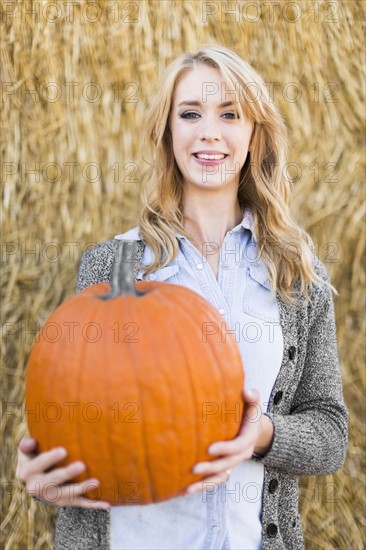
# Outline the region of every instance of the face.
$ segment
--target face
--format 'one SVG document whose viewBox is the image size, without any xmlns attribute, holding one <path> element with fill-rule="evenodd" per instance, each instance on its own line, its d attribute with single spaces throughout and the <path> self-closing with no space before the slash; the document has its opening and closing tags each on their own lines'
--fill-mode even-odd
<svg viewBox="0 0 366 550">
<path fill-rule="evenodd" d="M 239 98 L 230 89 L 217 69 L 200 64 L 197 69 L 192 70 L 184 75 L 177 86 L 173 102 L 170 120 L 174 155 L 178 166 L 183 176 L 185 186 L 193 186 L 209 189 L 217 189 L 226 186 L 238 186 L 240 171 L 246 159 L 253 126 L 251 121 L 239 118 L 241 114 L 235 115 L 234 108 Z M 191 106 L 186 102 L 194 102 Z"/>
</svg>

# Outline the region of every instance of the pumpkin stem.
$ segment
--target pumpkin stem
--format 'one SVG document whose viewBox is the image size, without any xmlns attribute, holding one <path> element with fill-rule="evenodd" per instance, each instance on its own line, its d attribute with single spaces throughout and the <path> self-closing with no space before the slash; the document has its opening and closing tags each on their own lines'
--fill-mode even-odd
<svg viewBox="0 0 366 550">
<path fill-rule="evenodd" d="M 120 240 L 118 246 L 111 273 L 111 288 L 108 294 L 99 295 L 100 298 L 106 300 L 121 296 L 142 296 L 144 293 L 137 290 L 134 283 L 134 269 L 136 254 L 138 249 L 137 241 L 125 240 Z"/>
</svg>

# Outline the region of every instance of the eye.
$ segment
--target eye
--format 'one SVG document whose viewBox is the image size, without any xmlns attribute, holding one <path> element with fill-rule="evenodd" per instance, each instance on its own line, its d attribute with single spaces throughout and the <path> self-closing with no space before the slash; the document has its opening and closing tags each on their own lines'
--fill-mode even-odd
<svg viewBox="0 0 366 550">
<path fill-rule="evenodd" d="M 192 115 L 197 115 L 198 117 L 198 114 L 194 112 L 185 112 L 185 113 L 178 115 L 182 118 L 189 119 L 194 117 L 189 116 Z"/>
<path fill-rule="evenodd" d="M 200 116 L 199 114 L 193 111 L 187 111 L 178 116 L 180 116 L 180 118 L 193 119 L 194 119 Z M 233 112 L 235 111 L 231 111 L 223 114 L 222 116 L 228 119 L 228 120 L 232 120 L 236 118 L 241 118 L 238 116 L 240 115 Z"/>
<path fill-rule="evenodd" d="M 230 119 L 239 118 L 239 115 L 237 115 L 232 111 L 229 112 L 231 113 L 224 113 L 222 116 L 230 115 L 227 117 Z"/>
</svg>

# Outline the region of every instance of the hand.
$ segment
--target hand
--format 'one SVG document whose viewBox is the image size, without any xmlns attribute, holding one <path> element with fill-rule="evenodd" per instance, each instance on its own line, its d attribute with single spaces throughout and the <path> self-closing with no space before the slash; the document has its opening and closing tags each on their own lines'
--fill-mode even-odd
<svg viewBox="0 0 366 550">
<path fill-rule="evenodd" d="M 192 472 L 198 474 L 207 474 L 207 476 L 196 483 L 191 484 L 187 489 L 185 493 L 187 495 L 204 489 L 203 483 L 222 483 L 228 480 L 232 468 L 240 464 L 243 460 L 252 458 L 253 452 L 262 455 L 266 454 L 272 443 L 274 431 L 273 425 L 271 420 L 268 416 L 261 414 L 260 396 L 258 390 L 249 390 L 243 389 L 244 407 L 244 412 L 242 424 L 239 432 L 234 440 L 217 442 L 211 445 L 208 450 L 209 454 L 220 455 L 220 458 L 212 461 L 199 463 L 194 466 Z"/>
<path fill-rule="evenodd" d="M 54 468 L 56 465 L 67 456 L 67 450 L 61 447 L 36 455 L 37 441 L 32 438 L 24 438 L 19 442 L 18 453 L 18 462 L 16 476 L 19 480 L 23 482 L 28 493 L 50 504 L 61 506 L 75 506 L 85 508 L 100 508 L 105 509 L 110 508 L 110 504 L 106 502 L 90 500 L 83 496 L 84 492 L 96 487 L 100 482 L 95 479 L 89 479 L 80 483 L 68 484 L 66 483 L 84 471 L 86 467 L 84 463 L 80 462 L 75 462 L 65 467 Z"/>
</svg>

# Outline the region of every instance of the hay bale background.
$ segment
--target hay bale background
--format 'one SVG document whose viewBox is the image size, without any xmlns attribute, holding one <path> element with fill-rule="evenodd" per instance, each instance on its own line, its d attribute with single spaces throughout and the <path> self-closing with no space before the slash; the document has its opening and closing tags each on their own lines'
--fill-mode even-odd
<svg viewBox="0 0 366 550">
<path fill-rule="evenodd" d="M 350 444 L 346 464 L 338 474 L 301 480 L 301 511 L 308 548 L 362 548 L 365 540 L 363 431 L 365 379 L 363 338 L 365 331 L 364 211 L 365 205 L 361 179 L 364 172 L 363 93 L 364 45 L 362 27 L 365 17 L 364 1 L 279 3 L 246 9 L 244 2 L 226 2 L 227 9 L 239 7 L 237 14 L 224 16 L 224 2 L 211 2 L 218 12 L 205 16 L 206 3 L 198 1 L 137 1 L 127 8 L 125 2 L 114 2 L 79 1 L 70 14 L 61 0 L 57 11 L 45 0 L 6 2 L 1 2 L 3 45 L 1 51 L 3 90 L 2 117 L 3 198 L 2 311 L 3 316 L 2 377 L 3 404 L 2 429 L 3 468 L 2 473 L 2 546 L 7 549 L 52 547 L 54 511 L 32 502 L 14 481 L 17 443 L 26 430 L 23 406 L 25 364 L 36 330 L 62 301 L 74 293 L 80 255 L 90 245 L 110 238 L 135 224 L 139 193 L 139 168 L 138 147 L 144 114 L 161 69 L 176 55 L 208 42 L 218 42 L 235 49 L 263 74 L 266 82 L 276 82 L 274 97 L 289 126 L 291 174 L 294 178 L 293 208 L 297 217 L 318 244 L 317 253 L 325 263 L 341 296 L 335 298 L 338 334 L 346 400 L 350 410 Z M 25 9 L 30 7 L 39 11 L 39 18 Z M 297 102 L 292 101 L 295 92 L 303 94 Z M 37 174 L 25 174 L 25 170 L 36 170 Z M 26 90 L 39 90 L 32 97 Z M 44 91 L 41 85 L 54 82 Z M 57 90 L 62 95 L 53 102 Z"/>
</svg>

